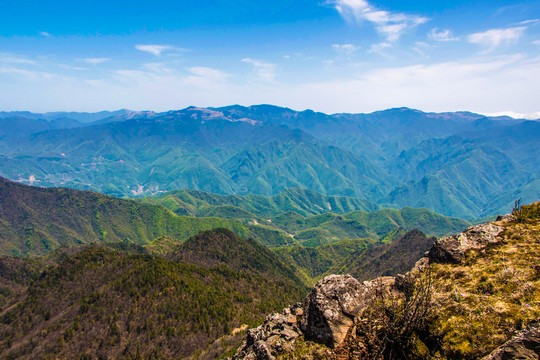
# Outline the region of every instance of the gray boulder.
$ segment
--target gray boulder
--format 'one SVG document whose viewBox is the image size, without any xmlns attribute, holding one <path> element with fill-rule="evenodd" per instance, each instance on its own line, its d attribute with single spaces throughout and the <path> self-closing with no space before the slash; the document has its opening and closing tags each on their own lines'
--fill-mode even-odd
<svg viewBox="0 0 540 360">
<path fill-rule="evenodd" d="M 232 359 L 235 360 L 270 360 L 274 359 L 276 355 L 285 350 L 291 348 L 295 340 L 301 336 L 300 331 L 297 325 L 303 313 L 302 304 L 298 303 L 283 309 L 282 313 L 274 313 L 267 316 L 263 324 L 256 328 L 249 329 L 247 335 L 246 339 L 236 352 Z"/>
<path fill-rule="evenodd" d="M 485 248 L 487 245 L 497 243 L 501 240 L 498 236 L 505 228 L 493 223 L 487 223 L 470 227 L 463 232 L 459 234 L 451 236 L 443 237 L 436 241 L 428 255 L 430 263 L 460 263 L 465 257 L 467 250 L 479 250 Z"/>
<path fill-rule="evenodd" d="M 368 307 L 374 296 L 373 288 L 376 282 L 368 282 L 360 283 L 356 279 L 349 275 L 330 275 L 319 281 L 314 287 L 305 300 L 303 310 L 304 315 L 301 320 L 301 328 L 306 338 L 326 345 L 334 348 L 342 344 L 354 323 L 354 319 Z"/>
</svg>

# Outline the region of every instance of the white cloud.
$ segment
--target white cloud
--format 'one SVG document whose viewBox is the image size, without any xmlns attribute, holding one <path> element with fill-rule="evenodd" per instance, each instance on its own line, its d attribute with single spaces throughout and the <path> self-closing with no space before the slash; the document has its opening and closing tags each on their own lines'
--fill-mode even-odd
<svg viewBox="0 0 540 360">
<path fill-rule="evenodd" d="M 517 119 L 522 119 L 535 120 L 540 119 L 540 112 L 524 113 L 519 113 L 512 111 L 499 111 L 501 112 L 491 113 L 484 113 L 483 115 L 494 117 L 503 116 L 508 116 Z"/>
<path fill-rule="evenodd" d="M 433 28 L 430 32 L 429 34 L 429 38 L 436 41 L 456 41 L 460 39 L 458 38 L 453 36 L 451 30 L 446 29 L 442 30 L 444 29 L 439 30 L 438 28 Z"/>
<path fill-rule="evenodd" d="M 173 46 L 167 45 L 153 45 L 150 44 L 146 45 L 136 45 L 135 48 L 140 51 L 147 52 L 153 55 L 157 56 L 161 56 L 163 52 L 178 51 L 185 51 L 185 49 L 179 48 Z"/>
<path fill-rule="evenodd" d="M 276 64 L 274 64 L 250 58 L 245 58 L 241 60 L 244 63 L 251 64 L 254 68 L 257 75 L 260 80 L 268 82 L 274 82 L 276 75 Z"/>
<path fill-rule="evenodd" d="M 201 89 L 216 90 L 222 89 L 226 87 L 226 82 L 230 76 L 230 75 L 220 70 L 212 68 L 204 67 L 193 67 L 188 69 L 190 73 L 190 75 L 184 78 L 182 82 L 187 85 Z"/>
<path fill-rule="evenodd" d="M 99 64 L 106 62 L 110 60 L 110 58 L 106 58 L 102 57 L 100 58 L 85 58 L 81 59 L 81 60 L 90 64 L 96 65 Z"/>
<path fill-rule="evenodd" d="M 228 77 L 229 75 L 217 69 L 206 67 L 193 67 L 188 70 L 193 74 L 193 75 L 206 78 L 210 78 L 218 80 L 222 80 Z"/>
<path fill-rule="evenodd" d="M 412 47 L 413 52 L 414 51 L 421 56 L 427 56 L 426 51 L 430 46 L 427 43 L 418 41 L 419 42 L 416 42 L 414 47 Z"/>
<path fill-rule="evenodd" d="M 310 81 L 301 81 L 297 78 L 284 78 L 279 81 L 250 81 L 240 74 L 229 74 L 215 68 L 199 66 L 180 68 L 169 63 L 156 62 L 117 71 L 103 70 L 79 75 L 71 71 L 69 76 L 64 76 L 57 66 L 52 68 L 59 73 L 29 71 L 24 64 L 0 64 L 0 108 L 7 110 L 19 109 L 37 111 L 71 110 L 94 111 L 106 109 L 129 108 L 136 110 L 150 109 L 162 111 L 190 106 L 219 106 L 238 103 L 245 105 L 268 103 L 299 109 L 309 108 L 329 113 L 342 112 L 366 112 L 394 107 L 406 106 L 426 111 L 449 111 L 466 110 L 487 114 L 496 113 L 529 115 L 538 112 L 540 108 L 536 98 L 540 81 L 540 57 L 532 58 L 522 55 L 509 56 L 484 56 L 480 61 L 457 61 L 409 66 L 376 68 L 351 73 L 351 68 L 344 69 L 340 79 L 325 80 L 327 75 L 324 71 L 310 72 Z M 247 59 L 243 63 L 252 66 L 258 76 L 256 65 L 269 64 L 260 60 Z M 274 71 L 274 65 L 266 68 Z M 422 48 L 424 44 L 415 44 Z M 41 64 L 39 70 L 46 67 Z"/>
<path fill-rule="evenodd" d="M 467 37 L 468 42 L 470 43 L 479 45 L 485 48 L 485 53 L 491 52 L 499 46 L 503 44 L 509 44 L 517 42 L 521 37 L 527 28 L 525 27 L 515 27 L 511 28 L 505 28 L 493 29 L 483 32 L 476 33 L 472 34 Z"/>
<path fill-rule="evenodd" d="M 9 64 L 22 64 L 33 65 L 37 63 L 35 61 L 24 58 L 17 55 L 10 54 L 8 53 L 3 53 L 5 54 L 0 53 L 0 63 Z"/>
<path fill-rule="evenodd" d="M 387 41 L 396 41 L 405 32 L 421 24 L 426 23 L 429 19 L 426 17 L 401 13 L 379 10 L 364 0 L 335 0 L 332 2 L 338 12 L 347 20 L 353 20 L 358 22 L 367 21 L 373 24 L 378 32 L 384 35 Z"/>
<path fill-rule="evenodd" d="M 342 58 L 349 59 L 352 55 L 352 54 L 360 49 L 360 47 L 353 44 L 333 44 L 332 47 L 338 54 L 338 58 Z"/>
<path fill-rule="evenodd" d="M 391 58 L 391 56 L 385 51 L 392 48 L 391 44 L 387 42 L 380 42 L 382 43 L 373 44 L 370 49 L 369 52 L 371 53 L 375 53 L 387 58 Z"/>
<path fill-rule="evenodd" d="M 522 21 L 517 24 L 521 25 L 525 25 L 536 24 L 540 22 L 540 19 L 532 19 L 528 20 Z"/>
<path fill-rule="evenodd" d="M 48 32 L 43 31 L 38 33 L 41 34 L 39 35 L 46 37 L 51 37 L 51 34 Z"/>
<path fill-rule="evenodd" d="M 51 73 L 40 71 L 23 69 L 12 66 L 13 67 L 6 67 L 0 66 L 0 74 L 4 74 L 13 78 L 27 80 L 25 81 L 46 80 L 52 79 L 55 75 Z"/>
<path fill-rule="evenodd" d="M 532 44 L 540 46 L 540 40 L 535 40 L 537 41 L 533 41 Z"/>
<path fill-rule="evenodd" d="M 493 58 L 480 62 L 447 62 L 430 65 L 418 65 L 402 67 L 375 69 L 348 79 L 301 84 L 290 91 L 284 91 L 279 100 L 273 102 L 296 108 L 310 108 L 326 112 L 364 112 L 396 107 L 406 106 L 426 111 L 452 111 L 467 110 L 481 113 L 500 112 L 510 109 L 518 113 L 533 113 L 540 110 L 536 100 L 538 84 L 540 80 L 540 58 L 532 59 L 519 55 Z"/>
</svg>

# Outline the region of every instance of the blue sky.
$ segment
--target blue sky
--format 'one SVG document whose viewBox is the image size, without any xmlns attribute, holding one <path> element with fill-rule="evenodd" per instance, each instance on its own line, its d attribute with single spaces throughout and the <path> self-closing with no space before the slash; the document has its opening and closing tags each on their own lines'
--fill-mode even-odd
<svg viewBox="0 0 540 360">
<path fill-rule="evenodd" d="M 62 110 L 93 111 L 124 108 L 161 111 L 189 106 L 247 105 L 269 103 L 301 110 L 307 108 L 327 112 L 365 112 L 403 106 L 429 111 L 448 111 L 467 110 L 490 114 L 502 113 L 540 118 L 540 1 L 480 1 L 290 0 L 124 1 L 69 1 L 3 0 L 0 4 L 0 110 L 29 110 L 38 112 Z"/>
</svg>

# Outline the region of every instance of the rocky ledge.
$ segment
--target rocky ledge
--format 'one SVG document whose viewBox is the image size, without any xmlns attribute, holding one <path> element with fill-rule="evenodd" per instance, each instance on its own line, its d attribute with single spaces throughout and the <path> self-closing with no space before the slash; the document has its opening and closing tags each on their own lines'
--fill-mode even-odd
<svg viewBox="0 0 540 360">
<path fill-rule="evenodd" d="M 261 326 L 248 330 L 247 337 L 238 350 L 232 359 L 267 360 L 273 359 L 278 352 L 291 348 L 295 341 L 300 335 L 299 323 L 302 318 L 304 313 L 301 302 L 284 309 L 281 314 L 277 313 L 271 314 L 266 317 L 265 321 Z"/>
</svg>

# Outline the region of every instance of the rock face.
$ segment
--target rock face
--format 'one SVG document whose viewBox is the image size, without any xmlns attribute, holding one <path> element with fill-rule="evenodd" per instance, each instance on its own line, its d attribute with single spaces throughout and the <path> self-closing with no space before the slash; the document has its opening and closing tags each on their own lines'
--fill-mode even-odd
<svg viewBox="0 0 540 360">
<path fill-rule="evenodd" d="M 305 334 L 306 338 L 334 347 L 343 341 L 349 329 L 353 324 L 354 317 L 365 308 L 364 296 L 368 289 L 350 275 L 330 275 L 318 282 L 304 301 L 304 307 L 305 315 L 302 320 L 301 327 Z"/>
<path fill-rule="evenodd" d="M 304 332 L 305 338 L 334 348 L 342 344 L 354 323 L 354 319 L 364 311 L 371 303 L 375 295 L 375 289 L 392 286 L 395 279 L 390 277 L 380 278 L 373 281 L 361 283 L 349 275 L 330 275 L 317 283 L 305 300 L 303 306 L 305 315 L 301 321 L 301 328 Z"/>
<path fill-rule="evenodd" d="M 290 348 L 294 342 L 300 335 L 300 331 L 298 324 L 304 313 L 300 302 L 283 310 L 282 314 L 276 313 L 268 315 L 262 325 L 256 328 L 248 330 L 247 338 L 232 359 L 266 360 L 270 360 L 274 359 L 277 353 L 288 347 Z"/>
<path fill-rule="evenodd" d="M 466 251 L 471 249 L 478 250 L 484 248 L 489 244 L 493 244 L 500 241 L 498 235 L 503 231 L 503 227 L 497 225 L 493 223 L 486 223 L 488 224 L 477 225 L 469 228 L 460 234 L 441 238 L 437 240 L 431 250 L 429 251 L 428 256 L 430 263 L 436 262 L 441 263 L 460 263 L 465 257 Z"/>
<path fill-rule="evenodd" d="M 540 324 L 536 323 L 527 329 L 523 331 L 487 356 L 481 360 L 506 360 L 512 359 L 535 360 L 540 359 Z"/>
</svg>

